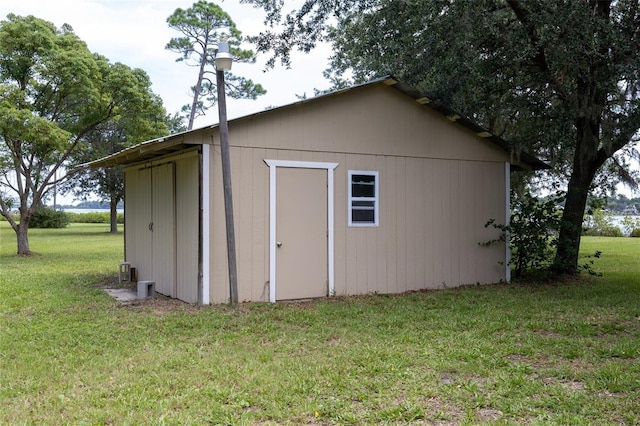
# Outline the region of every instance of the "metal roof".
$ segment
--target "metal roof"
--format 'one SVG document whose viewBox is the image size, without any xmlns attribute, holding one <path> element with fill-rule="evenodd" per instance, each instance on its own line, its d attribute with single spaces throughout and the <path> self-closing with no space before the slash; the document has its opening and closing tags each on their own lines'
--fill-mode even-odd
<svg viewBox="0 0 640 426">
<path fill-rule="evenodd" d="M 506 141 L 468 118 L 456 112 L 445 104 L 435 100 L 430 96 L 399 80 L 392 76 L 385 76 L 365 83 L 334 91 L 312 98 L 307 99 L 229 120 L 229 123 L 237 122 L 275 111 L 300 105 L 351 91 L 359 87 L 367 86 L 375 84 L 384 84 L 397 90 L 413 98 L 416 102 L 441 114 L 454 123 L 464 127 L 473 132 L 478 136 L 494 144 L 513 156 L 510 144 Z M 212 125 L 159 138 L 143 142 L 125 149 L 119 152 L 79 166 L 96 168 L 101 167 L 110 167 L 115 165 L 142 162 L 191 147 L 205 143 L 204 141 L 185 143 L 185 134 L 218 128 L 218 124 Z M 516 161 L 512 166 L 515 170 L 530 168 L 534 170 L 547 169 L 552 168 L 548 164 L 525 152 L 521 152 L 517 155 L 518 161 L 529 167 L 520 167 Z"/>
</svg>

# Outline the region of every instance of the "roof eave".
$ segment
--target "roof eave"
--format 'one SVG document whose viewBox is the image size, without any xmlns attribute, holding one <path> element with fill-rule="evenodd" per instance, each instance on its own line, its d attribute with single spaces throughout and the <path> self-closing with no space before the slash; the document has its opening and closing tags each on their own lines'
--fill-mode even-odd
<svg viewBox="0 0 640 426">
<path fill-rule="evenodd" d="M 382 81 L 387 85 L 392 87 L 413 98 L 416 102 L 425 106 L 441 114 L 451 121 L 464 127 L 476 134 L 478 136 L 491 142 L 513 156 L 510 144 L 505 140 L 494 134 L 489 130 L 479 125 L 474 121 L 460 114 L 453 110 L 447 105 L 440 102 L 436 101 L 434 97 L 418 90 L 413 87 L 402 82 L 393 76 L 389 75 L 376 81 Z M 521 152 L 517 161 L 511 161 L 512 169 L 517 170 L 536 170 L 551 169 L 550 165 L 527 153 Z"/>
</svg>

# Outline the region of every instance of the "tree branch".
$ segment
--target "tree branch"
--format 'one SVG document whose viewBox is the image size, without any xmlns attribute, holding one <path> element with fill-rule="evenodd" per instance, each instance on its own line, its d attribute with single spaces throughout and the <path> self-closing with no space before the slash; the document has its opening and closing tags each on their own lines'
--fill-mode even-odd
<svg viewBox="0 0 640 426">
<path fill-rule="evenodd" d="M 550 68 L 545 49 L 536 32 L 535 24 L 531 21 L 531 13 L 520 0 L 506 0 L 508 4 L 518 20 L 522 25 L 528 37 L 530 46 L 534 49 L 535 53 L 533 57 L 533 62 L 536 67 L 547 76 L 549 82 L 556 91 L 561 100 L 566 101 L 570 100 L 570 96 Z"/>
</svg>

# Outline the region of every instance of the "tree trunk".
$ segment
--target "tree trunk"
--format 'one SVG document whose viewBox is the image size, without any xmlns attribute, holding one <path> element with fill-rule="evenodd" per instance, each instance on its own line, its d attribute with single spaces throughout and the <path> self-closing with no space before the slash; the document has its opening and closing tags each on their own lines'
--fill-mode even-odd
<svg viewBox="0 0 640 426">
<path fill-rule="evenodd" d="M 17 254 L 20 256 L 30 256 L 32 253 L 29 248 L 28 231 L 28 225 L 29 217 L 24 220 L 21 217 L 21 220 L 17 227 L 17 229 L 15 230 L 17 238 Z"/>
<path fill-rule="evenodd" d="M 584 213 L 588 196 L 588 191 L 592 178 L 579 174 L 574 171 L 568 184 L 566 200 L 563 212 L 556 255 L 554 261 L 553 270 L 557 273 L 574 275 L 578 272 L 578 256 L 581 238 L 583 218 Z"/>
<path fill-rule="evenodd" d="M 576 122 L 577 130 L 577 140 L 572 173 L 567 188 L 567 194 L 560 227 L 557 250 L 552 269 L 555 273 L 574 275 L 578 273 L 578 257 L 581 239 L 583 219 L 590 187 L 597 171 L 606 160 L 606 156 L 598 150 L 600 124 L 598 119 L 592 119 L 578 118 Z"/>
<path fill-rule="evenodd" d="M 189 118 L 188 126 L 188 130 L 192 130 L 195 118 L 199 97 L 200 97 L 202 82 L 204 76 L 206 61 L 206 52 L 200 60 L 199 71 L 197 82 L 194 88 L 194 94 L 190 113 Z"/>
<path fill-rule="evenodd" d="M 117 206 L 118 200 L 114 198 L 111 198 L 110 203 L 110 233 L 116 233 L 118 232 L 117 225 Z"/>
</svg>

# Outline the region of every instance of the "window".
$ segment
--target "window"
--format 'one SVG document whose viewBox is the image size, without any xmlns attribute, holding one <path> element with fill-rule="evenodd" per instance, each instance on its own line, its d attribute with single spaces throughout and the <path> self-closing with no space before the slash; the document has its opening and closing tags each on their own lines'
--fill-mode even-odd
<svg viewBox="0 0 640 426">
<path fill-rule="evenodd" d="M 350 170 L 348 173 L 348 225 L 355 227 L 367 227 L 378 226 L 379 222 L 379 207 L 378 176 L 378 171 L 356 171 Z"/>
</svg>

